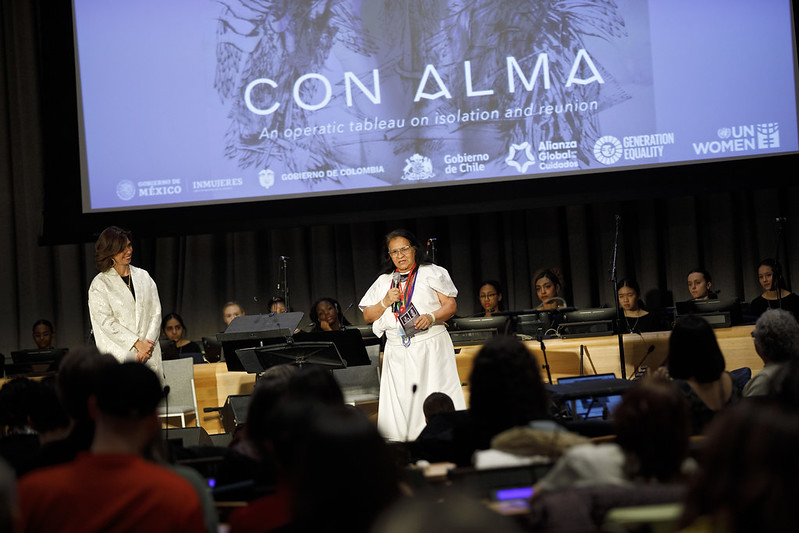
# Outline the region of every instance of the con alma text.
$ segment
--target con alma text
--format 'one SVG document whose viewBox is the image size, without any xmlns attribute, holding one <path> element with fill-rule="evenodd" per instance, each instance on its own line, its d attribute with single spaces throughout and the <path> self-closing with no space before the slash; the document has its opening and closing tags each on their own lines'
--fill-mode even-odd
<svg viewBox="0 0 799 533">
<path fill-rule="evenodd" d="M 327 77 L 319 73 L 306 73 L 296 79 L 292 88 L 292 98 L 297 106 L 307 111 L 315 111 L 327 107 L 333 98 L 333 85 Z M 526 72 L 514 56 L 506 56 L 507 92 L 513 94 L 519 88 L 530 93 L 539 81 L 545 90 L 551 89 L 550 63 L 548 53 L 539 53 L 531 72 Z M 244 91 L 244 101 L 248 110 L 257 115 L 271 115 L 279 109 L 281 102 L 272 100 L 270 95 L 276 90 L 282 91 L 277 82 L 269 78 L 264 77 L 249 81 Z M 362 81 L 354 72 L 344 71 L 343 82 L 346 105 L 352 108 L 354 101 L 354 91 L 359 91 L 367 100 L 376 105 L 382 104 L 380 69 L 373 69 L 370 76 L 366 75 Z M 434 64 L 427 64 L 424 69 L 414 95 L 413 102 L 424 100 L 453 99 L 452 92 Z M 566 88 L 576 85 L 601 84 L 605 82 L 587 51 L 579 48 L 573 61 L 565 84 Z M 495 89 L 484 84 L 475 84 L 471 61 L 467 60 L 462 63 L 466 98 L 494 95 Z"/>
</svg>

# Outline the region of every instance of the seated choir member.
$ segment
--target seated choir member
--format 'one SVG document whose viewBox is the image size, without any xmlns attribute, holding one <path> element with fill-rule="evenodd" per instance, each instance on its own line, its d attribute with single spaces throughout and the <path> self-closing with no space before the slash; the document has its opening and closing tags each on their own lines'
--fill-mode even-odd
<svg viewBox="0 0 799 533">
<path fill-rule="evenodd" d="M 757 271 L 758 280 L 764 291 L 761 295 L 752 300 L 750 304 L 750 311 L 752 315 L 758 316 L 768 309 L 773 309 L 780 308 L 790 312 L 799 320 L 799 296 L 791 292 L 787 286 L 781 273 L 776 276 L 774 275 L 777 265 L 774 259 L 768 258 L 761 261 L 758 266 Z M 781 299 L 778 296 L 777 288 Z"/>
<path fill-rule="evenodd" d="M 37 347 L 37 349 L 42 350 L 52 349 L 54 347 L 53 343 L 55 334 L 53 324 L 49 321 L 45 319 L 40 319 L 35 322 L 32 329 L 33 335 L 33 339 Z"/>
<path fill-rule="evenodd" d="M 288 311 L 285 300 L 284 298 L 277 296 L 271 298 L 269 309 L 269 312 L 276 314 L 285 313 Z"/>
<path fill-rule="evenodd" d="M 234 301 L 228 301 L 223 307 L 223 319 L 226 326 L 229 326 L 233 319 L 237 317 L 247 315 L 241 305 Z"/>
<path fill-rule="evenodd" d="M 689 271 L 687 278 L 688 288 L 691 295 L 691 300 L 706 300 L 717 299 L 717 294 L 710 290 L 712 283 L 712 278 L 709 272 L 701 268 L 695 268 Z"/>
<path fill-rule="evenodd" d="M 187 354 L 202 353 L 202 349 L 196 343 L 185 338 L 187 329 L 181 316 L 176 313 L 169 313 L 164 319 L 162 323 L 162 333 L 170 342 L 162 351 L 162 360 L 171 360 L 180 358 L 182 354 Z"/>
<path fill-rule="evenodd" d="M 567 306 L 566 301 L 559 295 L 563 285 L 561 273 L 555 268 L 539 270 L 534 276 L 533 281 L 537 297 L 542 301 L 536 309 L 541 310 L 551 310 Z"/>
<path fill-rule="evenodd" d="M 309 317 L 313 325 L 312 332 L 327 331 L 337 331 L 351 325 L 349 321 L 344 315 L 338 302 L 332 298 L 326 297 L 318 300 L 312 305 L 309 315 Z"/>
<path fill-rule="evenodd" d="M 478 294 L 482 310 L 477 316 L 491 317 L 494 313 L 502 310 L 502 303 L 503 295 L 501 286 L 498 281 L 490 280 L 486 280 L 480 283 Z"/>
<path fill-rule="evenodd" d="M 701 434 L 707 424 L 719 411 L 740 399 L 741 391 L 729 373 L 725 371 L 726 364 L 713 330 L 703 318 L 693 315 L 690 315 L 677 319 L 669 339 L 668 373 L 676 382 L 688 400 L 692 426 L 692 434 Z"/>
<path fill-rule="evenodd" d="M 658 326 L 653 314 L 643 309 L 639 285 L 635 280 L 629 279 L 622 279 L 619 283 L 618 296 L 620 304 L 624 312 L 624 320 L 619 324 L 624 333 L 638 333 L 655 331 L 659 330 Z"/>
<path fill-rule="evenodd" d="M 776 376 L 786 367 L 791 359 L 799 357 L 799 324 L 791 313 L 780 309 L 766 310 L 759 318 L 752 333 L 756 352 L 764 362 L 764 368 L 753 377 L 745 386 L 742 393 L 745 397 L 767 395 L 771 389 L 772 382 L 776 380 Z"/>
</svg>

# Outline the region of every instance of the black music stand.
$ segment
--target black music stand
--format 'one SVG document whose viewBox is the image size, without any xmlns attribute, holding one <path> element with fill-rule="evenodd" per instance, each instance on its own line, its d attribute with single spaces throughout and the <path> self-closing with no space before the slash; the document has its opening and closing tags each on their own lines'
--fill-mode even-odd
<svg viewBox="0 0 799 533">
<path fill-rule="evenodd" d="M 347 364 L 333 342 L 295 342 L 290 337 L 286 343 L 240 349 L 236 350 L 236 355 L 246 372 L 258 374 L 273 366 L 285 364 L 291 364 L 301 367 L 306 364 L 313 364 L 323 366 L 332 369 L 346 368 Z"/>
<path fill-rule="evenodd" d="M 217 339 L 222 345 L 225 356 L 228 371 L 244 371 L 245 369 L 237 354 L 240 349 L 260 347 L 269 344 L 276 344 L 285 343 L 293 334 L 303 317 L 303 312 L 293 312 L 289 313 L 277 313 L 254 315 L 246 315 L 235 318 L 230 324 L 224 333 L 217 334 Z"/>
</svg>

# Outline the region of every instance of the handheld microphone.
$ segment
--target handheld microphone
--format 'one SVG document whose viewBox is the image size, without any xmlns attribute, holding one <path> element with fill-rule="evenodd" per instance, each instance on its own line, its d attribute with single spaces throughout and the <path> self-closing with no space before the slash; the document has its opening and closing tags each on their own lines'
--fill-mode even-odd
<svg viewBox="0 0 799 533">
<path fill-rule="evenodd" d="M 405 442 L 409 442 L 409 436 L 411 427 L 411 423 L 414 405 L 415 401 L 415 397 L 418 387 L 418 385 L 414 383 L 412 387 L 412 395 L 410 404 L 410 408 L 408 412 L 408 417 L 406 429 Z"/>
<path fill-rule="evenodd" d="M 401 277 L 399 272 L 395 271 L 392 275 L 392 283 L 391 288 L 399 287 L 400 283 Z M 399 309 L 399 303 L 395 301 L 392 305 L 392 310 L 397 313 Z"/>
</svg>

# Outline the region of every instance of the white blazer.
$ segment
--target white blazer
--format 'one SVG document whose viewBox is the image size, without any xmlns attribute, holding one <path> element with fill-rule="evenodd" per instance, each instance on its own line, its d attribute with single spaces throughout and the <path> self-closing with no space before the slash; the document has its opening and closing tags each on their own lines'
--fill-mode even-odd
<svg viewBox="0 0 799 533">
<path fill-rule="evenodd" d="M 161 321 L 161 305 L 156 285 L 147 271 L 130 265 L 130 269 L 135 298 L 125 282 L 113 267 L 98 274 L 91 283 L 88 296 L 89 312 L 97 348 L 101 353 L 110 353 L 121 362 L 136 360 L 135 341 L 148 339 L 155 343 L 152 355 L 146 365 L 163 377 L 159 340 Z"/>
</svg>

